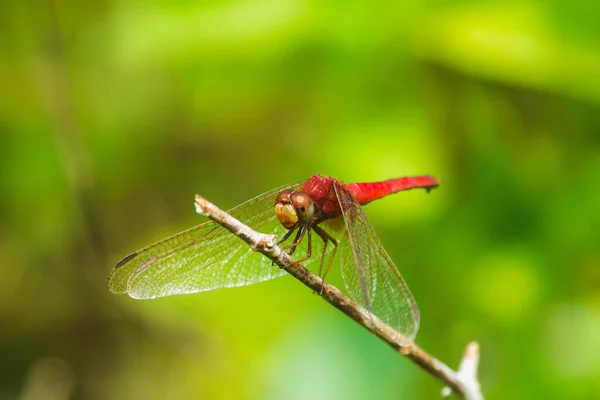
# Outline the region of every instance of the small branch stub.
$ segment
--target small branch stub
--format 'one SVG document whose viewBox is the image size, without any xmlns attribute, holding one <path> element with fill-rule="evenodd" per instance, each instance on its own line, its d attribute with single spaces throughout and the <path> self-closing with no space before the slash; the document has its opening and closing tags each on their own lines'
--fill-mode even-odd
<svg viewBox="0 0 600 400">
<path fill-rule="evenodd" d="M 194 204 L 197 213 L 208 217 L 210 216 L 209 212 L 207 210 L 207 200 L 202 197 L 198 195 L 196 195 Z"/>
<path fill-rule="evenodd" d="M 484 400 L 480 390 L 480 385 L 477 378 L 477 373 L 480 355 L 479 346 L 478 342 L 472 342 L 467 345 L 457 373 L 456 372 L 457 377 L 463 385 L 467 394 L 468 392 L 468 397 L 464 397 L 474 400 Z M 445 397 L 449 397 L 452 393 L 452 389 L 447 386 L 442 389 L 442 395 Z"/>
<path fill-rule="evenodd" d="M 253 251 L 263 253 L 271 250 L 276 244 L 278 239 L 276 235 L 263 235 L 263 238 L 256 243 L 257 244 L 251 247 Z"/>
</svg>

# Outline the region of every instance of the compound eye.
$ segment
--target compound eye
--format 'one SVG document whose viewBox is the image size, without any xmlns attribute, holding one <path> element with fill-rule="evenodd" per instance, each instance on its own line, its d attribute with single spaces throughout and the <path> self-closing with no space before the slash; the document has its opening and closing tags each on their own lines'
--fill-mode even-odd
<svg viewBox="0 0 600 400">
<path fill-rule="evenodd" d="M 282 203 L 286 204 L 290 204 L 290 196 L 293 192 L 294 191 L 290 189 L 286 189 L 286 190 L 281 191 L 278 195 L 275 200 L 275 204 Z"/>
<path fill-rule="evenodd" d="M 311 221 L 313 217 L 314 213 L 314 202 L 312 198 L 307 193 L 301 192 L 293 192 L 289 197 L 290 200 L 295 209 L 298 219 L 306 223 Z"/>
</svg>

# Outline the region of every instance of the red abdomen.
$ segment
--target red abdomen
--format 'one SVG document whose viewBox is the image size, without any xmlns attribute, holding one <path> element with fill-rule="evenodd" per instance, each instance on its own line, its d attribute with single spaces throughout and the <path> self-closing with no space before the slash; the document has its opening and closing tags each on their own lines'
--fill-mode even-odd
<svg viewBox="0 0 600 400">
<path fill-rule="evenodd" d="M 334 218 L 341 215 L 341 210 L 333 185 L 339 185 L 348 192 L 362 205 L 364 205 L 372 201 L 396 192 L 416 188 L 423 188 L 428 191 L 440 185 L 439 181 L 433 177 L 429 176 L 405 177 L 378 182 L 360 183 L 353 183 L 346 185 L 334 178 L 315 175 L 306 182 L 301 190 L 311 196 L 316 205 L 315 224 L 327 219 Z"/>
<path fill-rule="evenodd" d="M 364 205 L 372 201 L 393 193 L 394 193 L 415 188 L 423 188 L 428 191 L 439 186 L 439 181 L 431 176 L 417 176 L 415 177 L 405 177 L 387 180 L 386 181 L 365 183 L 356 183 L 348 184 L 347 188 L 361 205 Z"/>
</svg>

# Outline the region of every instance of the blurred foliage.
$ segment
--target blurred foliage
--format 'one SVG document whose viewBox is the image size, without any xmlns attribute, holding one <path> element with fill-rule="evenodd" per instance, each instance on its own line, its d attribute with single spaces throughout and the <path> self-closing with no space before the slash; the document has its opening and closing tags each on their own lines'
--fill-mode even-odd
<svg viewBox="0 0 600 400">
<path fill-rule="evenodd" d="M 247 398 L 251 399 L 364 398 L 438 398 L 440 384 L 288 277 L 247 287 L 152 301 L 138 301 L 109 294 L 105 284 L 112 265 L 131 250 L 199 222 L 191 203 L 196 191 L 226 209 L 279 185 L 320 173 L 351 182 L 429 173 L 441 179 L 443 186 L 430 194 L 407 192 L 373 203 L 365 209 L 419 302 L 423 321 L 417 343 L 455 368 L 467 341 L 478 340 L 482 345 L 481 382 L 487 399 L 587 399 L 600 397 L 600 145 L 600 10 L 594 2 L 434 0 L 373 5 L 330 1 L 166 1 L 106 0 L 98 2 L 4 0 L 0 17 L 0 166 L 0 399 Z"/>
</svg>

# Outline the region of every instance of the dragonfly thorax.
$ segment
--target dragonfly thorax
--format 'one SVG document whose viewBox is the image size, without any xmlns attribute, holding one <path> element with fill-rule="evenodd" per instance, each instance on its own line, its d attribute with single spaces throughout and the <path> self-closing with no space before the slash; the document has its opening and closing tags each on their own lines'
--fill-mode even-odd
<svg viewBox="0 0 600 400">
<path fill-rule="evenodd" d="M 310 195 L 306 193 L 298 191 L 294 191 L 290 189 L 286 189 L 278 194 L 275 203 L 274 212 L 281 224 L 287 229 L 293 229 L 298 223 L 303 224 L 307 224 L 312 221 L 314 214 L 314 202 Z"/>
</svg>

